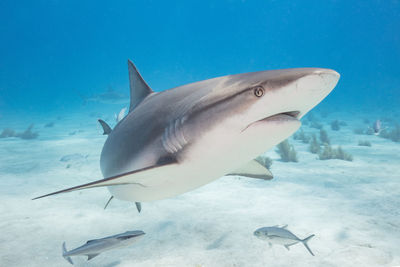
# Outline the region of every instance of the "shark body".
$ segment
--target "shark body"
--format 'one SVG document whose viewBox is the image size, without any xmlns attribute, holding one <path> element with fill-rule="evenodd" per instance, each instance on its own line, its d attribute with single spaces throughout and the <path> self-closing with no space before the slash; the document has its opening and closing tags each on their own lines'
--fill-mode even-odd
<svg viewBox="0 0 400 267">
<path fill-rule="evenodd" d="M 287 138 L 301 126 L 299 119 L 326 97 L 336 85 L 340 75 L 331 69 L 305 68 L 265 71 L 225 76 L 193 83 L 160 92 L 154 92 L 145 82 L 131 61 L 128 62 L 131 95 L 129 112 L 112 130 L 102 124 L 105 132 L 108 136 L 101 153 L 100 166 L 104 179 L 48 194 L 40 197 L 92 187 L 107 186 L 112 196 L 118 199 L 137 202 L 157 200 L 175 196 L 192 190 L 230 173 L 255 178 L 272 179 L 271 173 L 253 160 L 259 155 Z"/>
</svg>

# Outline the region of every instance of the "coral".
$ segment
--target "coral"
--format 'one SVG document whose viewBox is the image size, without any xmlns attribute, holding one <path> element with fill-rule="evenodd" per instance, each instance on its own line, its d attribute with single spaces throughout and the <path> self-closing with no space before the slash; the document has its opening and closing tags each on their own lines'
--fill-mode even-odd
<svg viewBox="0 0 400 267">
<path fill-rule="evenodd" d="M 358 145 L 359 146 L 366 146 L 371 147 L 371 143 L 369 141 L 365 141 L 359 140 Z"/>
<path fill-rule="evenodd" d="M 270 169 L 271 166 L 273 161 L 272 160 L 271 158 L 263 156 L 258 156 L 255 160 L 268 169 Z"/>
<path fill-rule="evenodd" d="M 340 129 L 340 124 L 338 120 L 334 120 L 336 121 L 332 121 L 331 124 L 331 129 L 335 131 L 339 131 Z"/>
<path fill-rule="evenodd" d="M 315 134 L 314 136 L 313 134 L 312 139 L 309 146 L 309 151 L 314 154 L 316 154 L 320 152 L 320 144 L 317 139 Z"/>
<path fill-rule="evenodd" d="M 320 140 L 322 144 L 326 144 L 324 143 L 330 144 L 330 141 L 328 135 L 326 131 L 322 129 L 320 129 Z"/>
<path fill-rule="evenodd" d="M 300 130 L 296 132 L 293 136 L 293 137 L 295 140 L 299 140 L 306 144 L 309 143 L 310 139 L 310 135 L 309 137 L 308 135 L 304 133 L 303 129 L 300 129 Z"/>
<path fill-rule="evenodd" d="M 320 160 L 337 159 L 349 161 L 352 161 L 353 159 L 352 155 L 344 151 L 340 146 L 336 149 L 332 148 L 327 142 L 326 144 L 325 142 L 323 151 L 318 154 Z"/>
<path fill-rule="evenodd" d="M 297 154 L 293 146 L 289 144 L 288 140 L 286 140 L 277 145 L 277 149 L 276 151 L 280 156 L 282 161 L 287 162 L 298 162 L 297 155 Z"/>
</svg>

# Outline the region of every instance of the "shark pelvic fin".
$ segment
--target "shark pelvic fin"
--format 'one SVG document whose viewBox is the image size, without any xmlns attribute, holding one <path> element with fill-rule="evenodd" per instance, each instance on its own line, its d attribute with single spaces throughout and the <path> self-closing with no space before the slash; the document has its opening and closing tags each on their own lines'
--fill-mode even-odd
<svg viewBox="0 0 400 267">
<path fill-rule="evenodd" d="M 233 176 L 244 176 L 244 177 L 260 179 L 269 180 L 273 178 L 273 176 L 271 172 L 265 167 L 255 160 L 252 160 L 244 166 L 238 169 L 231 173 L 230 173 L 226 175 Z"/>
<path fill-rule="evenodd" d="M 136 207 L 139 213 L 141 212 L 142 206 L 141 208 L 141 203 L 139 202 L 135 202 Z"/>
<path fill-rule="evenodd" d="M 132 61 L 128 60 L 129 79 L 130 85 L 130 103 L 129 112 L 133 110 L 140 102 L 150 94 L 153 93 L 152 89 L 149 87 L 140 74 L 136 68 Z"/>
<path fill-rule="evenodd" d="M 110 126 L 104 121 L 102 119 L 98 119 L 99 122 L 102 127 L 103 131 L 103 135 L 107 135 L 111 133 L 112 130 Z"/>
<path fill-rule="evenodd" d="M 173 171 L 177 163 L 175 162 L 170 162 L 163 165 L 157 165 L 140 169 L 135 170 L 106 178 L 92 182 L 58 191 L 37 197 L 32 199 L 33 200 L 57 194 L 70 192 L 83 189 L 98 187 L 133 184 L 143 187 L 151 186 L 158 183 L 160 175 L 164 175 L 167 177 L 169 172 Z"/>
<path fill-rule="evenodd" d="M 90 260 L 95 257 L 99 255 L 100 254 L 91 254 L 87 255 L 88 257 L 87 261 L 88 260 Z"/>
</svg>

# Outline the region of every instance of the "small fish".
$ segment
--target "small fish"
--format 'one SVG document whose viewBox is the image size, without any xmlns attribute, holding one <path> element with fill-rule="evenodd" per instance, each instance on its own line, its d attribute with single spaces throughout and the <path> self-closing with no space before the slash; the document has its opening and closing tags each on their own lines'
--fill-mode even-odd
<svg viewBox="0 0 400 267">
<path fill-rule="evenodd" d="M 66 246 L 64 241 L 62 248 L 63 256 L 69 263 L 73 264 L 72 260 L 71 260 L 70 256 L 74 256 L 85 255 L 87 256 L 89 260 L 95 257 L 101 253 L 105 251 L 120 247 L 128 246 L 135 242 L 142 237 L 145 233 L 139 229 L 135 231 L 128 231 L 124 233 L 119 234 L 103 238 L 91 240 L 87 241 L 87 243 L 77 248 L 67 251 Z"/>
<path fill-rule="evenodd" d="M 308 248 L 307 242 L 316 235 L 313 234 L 304 239 L 299 238 L 288 230 L 286 229 L 287 225 L 280 227 L 276 226 L 268 227 L 264 227 L 257 229 L 254 233 L 255 236 L 262 240 L 268 241 L 269 245 L 272 246 L 272 244 L 279 244 L 284 246 L 288 251 L 290 246 L 294 245 L 300 242 L 305 246 L 312 256 L 315 256 L 309 247 Z"/>
</svg>

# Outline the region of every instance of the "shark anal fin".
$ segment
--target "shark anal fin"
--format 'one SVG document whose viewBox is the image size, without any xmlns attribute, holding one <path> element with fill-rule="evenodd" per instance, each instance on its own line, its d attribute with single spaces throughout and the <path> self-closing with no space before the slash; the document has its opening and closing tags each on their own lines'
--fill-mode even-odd
<svg viewBox="0 0 400 267">
<path fill-rule="evenodd" d="M 32 199 L 33 200 L 53 195 L 91 188 L 108 186 L 125 185 L 130 185 L 134 184 L 143 187 L 152 186 L 153 184 L 158 182 L 160 175 L 168 176 L 168 172 L 172 172 L 177 164 L 178 163 L 174 162 L 169 164 L 161 165 L 157 165 L 135 170 L 106 178 L 92 182 L 81 185 L 76 186 L 58 191 L 37 197 Z"/>
<path fill-rule="evenodd" d="M 63 242 L 62 249 L 63 256 L 69 263 L 73 265 L 74 264 L 70 257 L 65 255 L 67 252 L 66 246 L 65 242 Z"/>
<path fill-rule="evenodd" d="M 105 210 L 111 201 L 114 197 L 115 196 L 111 196 L 104 207 L 104 211 Z"/>
<path fill-rule="evenodd" d="M 131 111 L 145 98 L 150 94 L 153 93 L 152 89 L 149 87 L 140 74 L 135 66 L 132 62 L 133 61 L 128 60 L 129 81 L 130 83 L 130 104 L 129 111 Z"/>
<path fill-rule="evenodd" d="M 110 126 L 104 121 L 102 119 L 98 119 L 99 122 L 102 127 L 103 131 L 103 135 L 107 135 L 111 133 L 112 130 Z"/>
<path fill-rule="evenodd" d="M 226 175 L 233 176 L 244 176 L 244 177 L 260 179 L 269 180 L 273 178 L 273 176 L 271 172 L 265 167 L 255 160 L 252 160 L 244 166 L 238 169 L 231 173 L 230 173 Z"/>
<path fill-rule="evenodd" d="M 139 213 L 141 212 L 142 206 L 141 208 L 141 203 L 139 202 L 135 202 L 136 207 Z"/>
<path fill-rule="evenodd" d="M 100 254 L 91 254 L 87 255 L 88 257 L 87 261 L 88 259 L 88 261 L 99 255 Z"/>
</svg>

